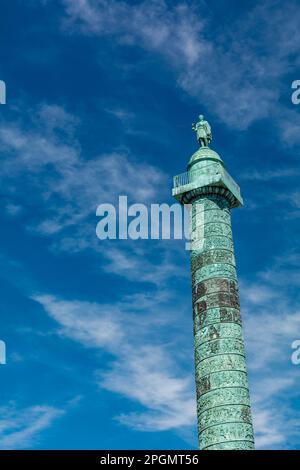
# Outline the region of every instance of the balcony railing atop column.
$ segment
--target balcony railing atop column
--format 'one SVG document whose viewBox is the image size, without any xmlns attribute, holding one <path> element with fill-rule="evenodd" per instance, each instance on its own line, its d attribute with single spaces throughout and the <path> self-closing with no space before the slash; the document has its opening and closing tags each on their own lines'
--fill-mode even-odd
<svg viewBox="0 0 300 470">
<path fill-rule="evenodd" d="M 180 174 L 173 177 L 173 188 L 177 188 L 183 186 L 196 182 L 198 177 L 211 175 L 216 174 L 215 166 L 213 164 L 205 166 L 205 172 L 201 169 L 193 170 L 189 172 L 185 172 Z M 228 180 L 237 192 L 240 195 L 240 188 L 238 184 L 237 184 L 226 170 L 225 168 L 222 168 L 222 172 L 224 177 Z"/>
</svg>

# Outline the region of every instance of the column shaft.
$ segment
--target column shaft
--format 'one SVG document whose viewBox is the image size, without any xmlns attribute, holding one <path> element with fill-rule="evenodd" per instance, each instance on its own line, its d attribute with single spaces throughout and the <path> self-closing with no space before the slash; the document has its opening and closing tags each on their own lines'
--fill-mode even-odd
<svg viewBox="0 0 300 470">
<path fill-rule="evenodd" d="M 211 194 L 208 186 L 207 193 L 192 199 L 192 242 L 191 259 L 195 352 L 195 360 L 199 445 L 200 449 L 214 450 L 231 449 L 254 449 L 254 442 L 248 386 L 238 290 L 231 225 L 230 201 L 225 194 Z"/>
</svg>

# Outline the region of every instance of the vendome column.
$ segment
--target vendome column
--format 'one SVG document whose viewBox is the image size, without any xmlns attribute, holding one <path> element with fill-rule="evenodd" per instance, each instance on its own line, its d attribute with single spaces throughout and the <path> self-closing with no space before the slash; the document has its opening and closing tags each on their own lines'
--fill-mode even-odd
<svg viewBox="0 0 300 470">
<path fill-rule="evenodd" d="M 231 224 L 231 209 L 243 205 L 239 187 L 226 170 L 220 156 L 209 147 L 212 137 L 210 126 L 201 114 L 197 123 L 193 125 L 200 147 L 191 157 L 186 173 L 174 177 L 173 196 L 183 204 L 189 204 L 191 208 L 191 252 L 192 296 L 194 327 L 195 361 L 195 375 L 196 381 L 199 448 L 205 450 L 254 450 L 254 441 L 241 319 L 238 289 Z"/>
</svg>

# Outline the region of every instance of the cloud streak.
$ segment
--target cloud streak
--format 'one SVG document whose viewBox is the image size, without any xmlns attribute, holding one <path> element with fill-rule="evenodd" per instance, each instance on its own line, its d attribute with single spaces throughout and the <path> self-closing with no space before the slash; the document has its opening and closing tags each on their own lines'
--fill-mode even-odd
<svg viewBox="0 0 300 470">
<path fill-rule="evenodd" d="M 7 213 L 11 216 L 26 215 L 27 229 L 35 235 L 48 237 L 53 250 L 73 253 L 89 250 L 102 254 L 106 261 L 103 267 L 105 271 L 125 277 L 130 280 L 135 281 L 158 283 L 173 276 L 176 271 L 170 255 L 174 248 L 165 243 L 157 247 L 157 243 L 137 244 L 126 242 L 126 246 L 113 240 L 108 250 L 108 240 L 106 246 L 97 239 L 95 231 L 98 220 L 96 216 L 96 207 L 102 203 L 118 204 L 118 195 L 127 195 L 129 204 L 135 202 L 147 204 L 159 201 L 166 196 L 168 185 L 167 175 L 161 170 L 132 156 L 129 151 L 113 151 L 88 160 L 83 157 L 81 147 L 76 135 L 80 120 L 58 105 L 43 104 L 37 108 L 27 124 L 19 116 L 18 123 L 14 121 L 3 124 L 0 129 L 0 146 L 3 156 L 0 175 Z M 161 262 L 152 263 L 151 256 L 153 250 L 160 253 Z M 22 199 L 25 192 L 27 196 L 26 202 Z"/>
<path fill-rule="evenodd" d="M 287 91 L 286 104 L 278 104 L 286 71 L 290 70 L 298 50 L 296 45 L 299 41 L 299 9 L 296 1 L 284 6 L 271 0 L 246 12 L 243 17 L 221 29 L 214 22 L 213 16 L 204 2 L 199 4 L 182 2 L 171 6 L 162 0 L 148 0 L 135 4 L 110 0 L 62 0 L 65 7 L 66 15 L 65 28 L 74 32 L 102 37 L 111 37 L 121 45 L 135 45 L 165 58 L 177 75 L 178 82 L 182 89 L 210 109 L 225 123 L 235 129 L 246 129 L 255 121 L 267 118 L 273 122 L 283 143 L 299 144 L 299 114 L 289 108 L 290 98 Z"/>
<path fill-rule="evenodd" d="M 32 447 L 40 438 L 41 433 L 46 429 L 51 426 L 54 421 L 63 415 L 64 411 L 55 407 L 38 405 L 25 408 L 17 408 L 12 405 L 5 407 L 1 407 L 0 412 L 1 416 L 0 421 L 0 447 L 2 450 L 17 449 L 22 449 Z"/>
<path fill-rule="evenodd" d="M 250 373 L 250 383 L 256 438 L 256 447 L 263 449 L 282 449 L 293 448 L 292 441 L 299 438 L 299 423 L 300 417 L 298 411 L 294 409 L 293 400 L 299 398 L 299 388 L 300 370 L 291 363 L 291 345 L 300 330 L 300 314 L 298 306 L 298 295 L 292 292 L 298 291 L 298 279 L 292 275 L 296 260 L 294 256 L 286 254 L 274 260 L 274 265 L 267 270 L 257 274 L 258 281 L 251 283 L 241 282 L 241 292 L 242 310 L 244 317 L 248 368 Z"/>
<path fill-rule="evenodd" d="M 126 296 L 120 303 L 103 305 L 94 303 L 78 301 L 66 301 L 50 296 L 40 295 L 33 297 L 59 325 L 59 334 L 77 341 L 86 347 L 104 350 L 114 357 L 113 361 L 100 370 L 95 371 L 96 380 L 100 387 L 120 394 L 141 405 L 145 411 L 120 415 L 116 417 L 121 423 L 141 431 L 155 431 L 188 429 L 195 425 L 196 413 L 192 374 L 186 376 L 180 352 L 175 359 L 172 341 L 176 336 L 177 345 L 181 343 L 180 334 L 170 333 L 168 344 L 162 339 L 166 329 L 171 332 L 171 325 L 174 320 L 174 312 L 169 312 L 165 297 L 160 293 L 154 296 L 136 295 L 130 298 Z M 185 359 L 192 363 L 192 348 Z"/>
</svg>

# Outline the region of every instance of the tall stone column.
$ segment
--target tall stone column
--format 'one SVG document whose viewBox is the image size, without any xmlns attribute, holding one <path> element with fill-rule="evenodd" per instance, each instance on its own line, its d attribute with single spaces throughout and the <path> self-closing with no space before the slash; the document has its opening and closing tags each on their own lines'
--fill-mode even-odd
<svg viewBox="0 0 300 470">
<path fill-rule="evenodd" d="M 247 450 L 254 449 L 254 442 L 242 327 L 231 224 L 231 209 L 242 205 L 239 187 L 228 174 L 219 155 L 208 147 L 202 146 L 192 157 L 189 163 L 187 172 L 174 178 L 173 195 L 183 204 L 191 204 L 191 229 L 192 235 L 191 252 L 192 296 L 194 327 L 195 361 L 199 447 L 204 450 Z"/>
</svg>

